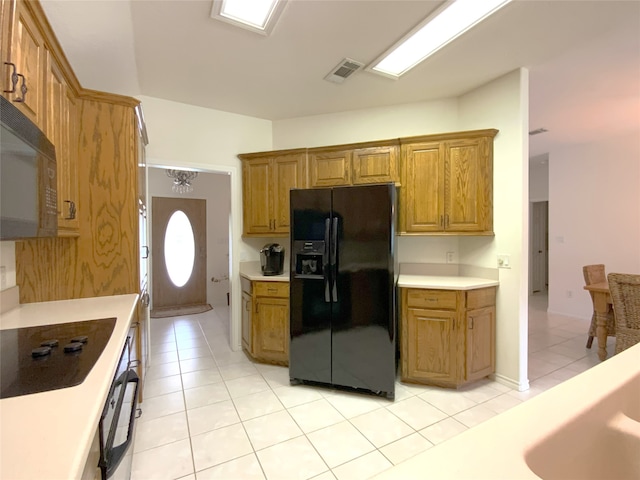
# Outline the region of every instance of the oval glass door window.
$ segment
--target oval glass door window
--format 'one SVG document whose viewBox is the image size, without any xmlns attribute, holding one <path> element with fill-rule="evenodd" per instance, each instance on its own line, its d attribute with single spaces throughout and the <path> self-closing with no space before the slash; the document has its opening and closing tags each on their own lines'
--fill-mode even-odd
<svg viewBox="0 0 640 480">
<path fill-rule="evenodd" d="M 182 210 L 177 210 L 171 216 L 168 222 L 165 234 L 164 250 L 165 262 L 169 277 L 176 287 L 181 287 L 185 285 L 191 276 L 193 270 L 195 258 L 195 245 L 193 228 L 186 214 Z"/>
</svg>

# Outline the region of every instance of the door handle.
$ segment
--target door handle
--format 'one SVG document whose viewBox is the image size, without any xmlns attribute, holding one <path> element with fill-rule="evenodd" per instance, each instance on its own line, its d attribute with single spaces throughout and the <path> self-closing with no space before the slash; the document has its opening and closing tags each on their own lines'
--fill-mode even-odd
<svg viewBox="0 0 640 480">
<path fill-rule="evenodd" d="M 337 241 L 338 221 L 338 217 L 333 217 L 333 226 L 331 234 L 332 240 L 332 244 L 331 249 L 333 254 L 331 260 L 332 264 L 331 267 L 333 280 L 332 284 L 332 302 L 338 302 L 337 293 L 337 254 L 338 256 L 337 247 Z"/>
<path fill-rule="evenodd" d="M 323 260 L 323 265 L 325 293 L 325 302 L 329 304 L 331 300 L 330 293 L 330 281 L 331 273 L 329 268 L 330 260 L 330 220 L 328 217 L 325 221 L 325 234 L 324 236 L 325 242 Z"/>
</svg>

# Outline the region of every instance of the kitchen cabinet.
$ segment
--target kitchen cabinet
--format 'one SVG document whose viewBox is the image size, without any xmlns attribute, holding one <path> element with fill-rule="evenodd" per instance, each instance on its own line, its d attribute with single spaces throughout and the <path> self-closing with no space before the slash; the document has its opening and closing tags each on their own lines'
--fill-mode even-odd
<svg viewBox="0 0 640 480">
<path fill-rule="evenodd" d="M 400 191 L 400 234 L 424 234 L 493 235 L 493 139 L 498 130 L 480 130 L 474 131 L 401 139 L 401 175 L 403 187 Z"/>
<path fill-rule="evenodd" d="M 242 344 L 245 351 L 258 361 L 282 365 L 288 365 L 289 353 L 289 286 L 288 282 L 261 281 L 251 282 L 249 287 L 245 286 L 250 282 L 246 279 L 242 279 L 243 283 L 242 310 Z"/>
<path fill-rule="evenodd" d="M 47 77 L 47 114 L 46 131 L 47 137 L 56 147 L 58 204 L 58 235 L 63 236 L 79 236 L 79 226 L 77 212 L 78 193 L 77 174 L 77 163 L 74 147 L 77 143 L 76 130 L 76 108 L 77 102 L 75 97 L 68 87 L 62 71 L 51 52 L 47 51 Z"/>
<path fill-rule="evenodd" d="M 239 155 L 243 166 L 243 235 L 248 236 L 287 236 L 290 228 L 289 215 L 289 191 L 293 188 L 306 188 L 306 149 L 299 150 Z"/>
<path fill-rule="evenodd" d="M 495 287 L 470 290 L 446 290 L 401 288 L 401 375 L 402 381 L 437 385 L 447 387 L 457 387 L 468 382 L 487 376 L 495 371 Z"/>
<path fill-rule="evenodd" d="M 356 185 L 376 183 L 399 183 L 398 164 L 398 154 L 399 148 L 397 144 L 386 141 L 381 143 L 356 144 L 337 147 L 308 149 L 308 156 L 310 188 L 322 187 Z"/>
<path fill-rule="evenodd" d="M 14 71 L 18 75 L 14 93 L 2 93 L 32 121 L 44 131 L 46 121 L 44 108 L 45 86 L 45 59 L 46 55 L 44 37 L 39 25 L 36 21 L 26 1 L 16 1 L 13 5 L 13 18 L 10 26 L 11 38 L 4 61 L 13 65 L 3 64 L 5 79 L 3 91 L 14 90 L 11 75 Z"/>
</svg>

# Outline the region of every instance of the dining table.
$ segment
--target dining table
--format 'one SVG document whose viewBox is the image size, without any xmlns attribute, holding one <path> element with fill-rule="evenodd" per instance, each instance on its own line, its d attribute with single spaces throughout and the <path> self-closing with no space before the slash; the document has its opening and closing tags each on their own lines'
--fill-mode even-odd
<svg viewBox="0 0 640 480">
<path fill-rule="evenodd" d="M 601 361 L 606 359 L 607 355 L 607 318 L 609 309 L 612 303 L 608 282 L 605 281 L 584 286 L 583 288 L 593 294 L 594 311 L 596 316 L 596 335 L 598 343 L 598 356 Z"/>
</svg>

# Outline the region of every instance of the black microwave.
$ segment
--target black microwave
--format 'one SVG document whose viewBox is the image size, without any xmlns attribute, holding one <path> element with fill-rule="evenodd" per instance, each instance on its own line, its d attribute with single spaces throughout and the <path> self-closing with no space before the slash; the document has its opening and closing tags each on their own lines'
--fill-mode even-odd
<svg viewBox="0 0 640 480">
<path fill-rule="evenodd" d="M 38 127 L 4 97 L 0 97 L 0 240 L 14 240 L 28 238 L 56 236 L 58 220 L 57 203 L 57 172 L 55 147 Z"/>
</svg>

